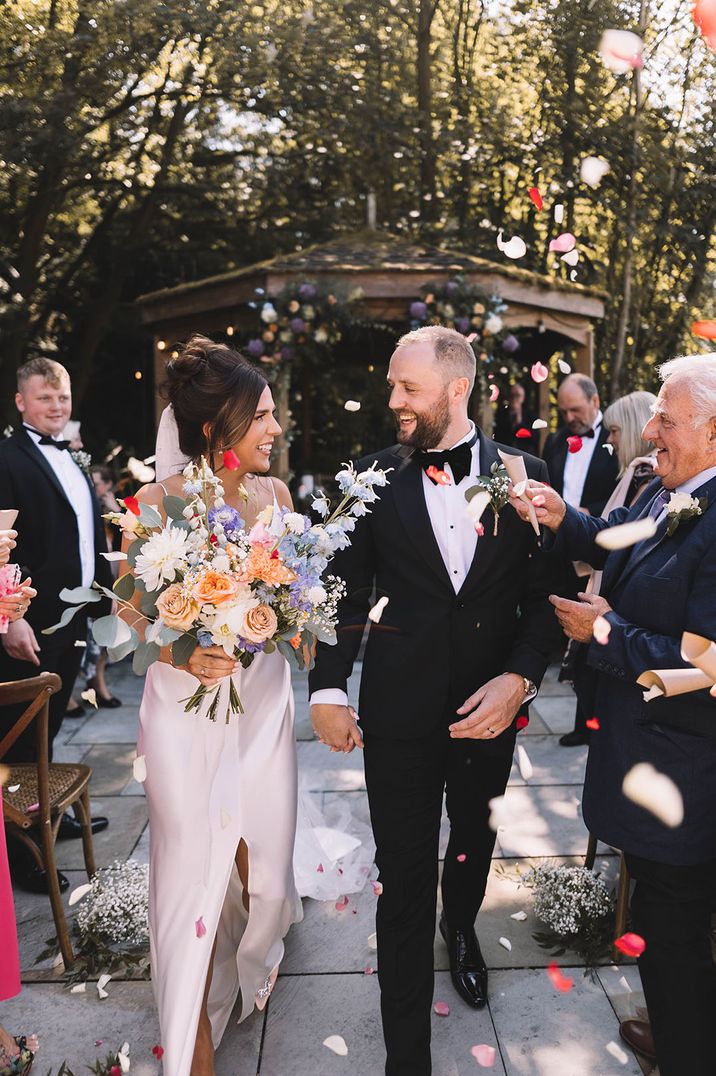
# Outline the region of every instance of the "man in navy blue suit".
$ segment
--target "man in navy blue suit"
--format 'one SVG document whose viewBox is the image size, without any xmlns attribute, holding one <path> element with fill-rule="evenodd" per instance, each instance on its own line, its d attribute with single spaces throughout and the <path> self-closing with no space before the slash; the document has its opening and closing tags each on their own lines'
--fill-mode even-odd
<svg viewBox="0 0 716 1076">
<path fill-rule="evenodd" d="M 589 644 L 587 674 L 578 687 L 582 702 L 599 721 L 600 729 L 592 736 L 584 789 L 583 812 L 587 827 L 601 840 L 624 851 L 630 875 L 636 883 L 632 901 L 633 928 L 647 943 L 639 964 L 661 1076 L 712 1076 L 716 1071 L 716 969 L 710 952 L 710 920 L 716 894 L 716 699 L 706 690 L 645 702 L 637 679 L 645 670 L 688 667 L 679 650 L 684 630 L 716 641 L 716 354 L 675 359 L 659 369 L 663 383 L 653 414 L 642 435 L 657 445 L 656 477 L 632 509 L 618 508 L 605 520 L 583 514 L 568 506 L 556 492 L 531 480 L 530 497 L 538 497 L 537 518 L 555 534 L 554 548 L 604 571 L 600 596 L 580 595 L 580 601 L 551 598 L 567 636 Z M 683 794 L 684 822 L 672 829 L 622 793 L 624 775 L 642 761 L 671 778 Z M 656 522 L 656 533 L 628 548 L 607 552 L 594 542 L 604 528 L 651 515 Z M 683 496 L 671 502 L 674 493 L 690 495 L 700 503 L 700 514 L 677 515 Z M 608 639 L 602 645 L 593 639 L 593 624 L 599 614 L 611 625 Z"/>
</svg>

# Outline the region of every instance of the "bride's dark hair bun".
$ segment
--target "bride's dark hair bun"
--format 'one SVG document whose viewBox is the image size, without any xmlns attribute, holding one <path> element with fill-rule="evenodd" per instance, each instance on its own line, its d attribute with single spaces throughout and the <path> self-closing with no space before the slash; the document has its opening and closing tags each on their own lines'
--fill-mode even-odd
<svg viewBox="0 0 716 1076">
<path fill-rule="evenodd" d="M 207 455 L 211 466 L 215 466 L 214 453 L 240 442 L 247 432 L 254 417 L 260 397 L 267 385 L 266 378 L 239 352 L 196 333 L 178 351 L 178 356 L 170 360 L 166 368 L 165 393 L 174 410 L 181 450 L 192 459 Z M 207 425 L 211 428 L 207 437 L 203 429 Z"/>
</svg>

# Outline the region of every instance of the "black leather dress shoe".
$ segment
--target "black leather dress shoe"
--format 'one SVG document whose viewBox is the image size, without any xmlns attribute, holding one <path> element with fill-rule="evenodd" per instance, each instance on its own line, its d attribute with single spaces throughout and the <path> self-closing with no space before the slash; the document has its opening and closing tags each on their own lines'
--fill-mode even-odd
<svg viewBox="0 0 716 1076">
<path fill-rule="evenodd" d="M 488 972 L 477 938 L 473 929 L 466 930 L 449 927 L 442 915 L 439 924 L 440 933 L 445 941 L 448 951 L 452 982 L 459 995 L 472 1007 L 478 1009 L 483 1008 L 487 1002 Z"/>
<path fill-rule="evenodd" d="M 105 698 L 96 694 L 97 704 L 99 708 L 117 708 L 122 706 L 122 702 L 117 698 L 112 696 Z"/>
<path fill-rule="evenodd" d="M 587 745 L 590 741 L 589 731 L 575 730 L 560 737 L 559 744 L 566 747 Z"/>
<path fill-rule="evenodd" d="M 65 812 L 62 818 L 59 828 L 58 835 L 58 840 L 77 839 L 82 837 L 82 830 L 80 822 Z M 91 825 L 91 829 L 93 834 L 99 833 L 108 827 L 109 822 L 106 817 L 99 816 L 92 818 Z"/>
<path fill-rule="evenodd" d="M 41 895 L 49 895 L 48 873 L 35 865 L 31 865 L 19 870 L 13 870 L 13 882 L 25 891 Z M 69 887 L 69 881 L 65 875 L 57 871 L 60 892 L 65 892 Z"/>
</svg>

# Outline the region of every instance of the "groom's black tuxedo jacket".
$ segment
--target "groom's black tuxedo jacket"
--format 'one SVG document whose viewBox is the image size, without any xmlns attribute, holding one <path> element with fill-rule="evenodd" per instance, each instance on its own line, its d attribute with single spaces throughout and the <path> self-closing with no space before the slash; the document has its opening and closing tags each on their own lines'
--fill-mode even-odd
<svg viewBox="0 0 716 1076">
<path fill-rule="evenodd" d="M 475 556 L 460 592 L 455 593 L 432 530 L 423 490 L 422 468 L 412 459 L 413 449 L 397 445 L 359 462 L 359 470 L 372 464 L 393 469 L 370 515 L 358 519 L 350 547 L 337 554 L 331 569 L 346 582 L 347 592 L 339 607 L 338 641 L 335 646 L 320 644 L 309 680 L 311 692 L 324 688 L 344 688 L 359 649 L 373 590 L 390 598 L 379 624 L 371 624 L 362 673 L 359 709 L 362 728 L 376 735 L 401 739 L 425 735 L 455 719 L 454 710 L 489 679 L 504 672 L 515 672 L 540 684 L 551 652 L 561 637 L 548 597 L 550 558 L 541 556 L 534 532 L 508 504 L 500 513 L 497 538 L 493 536 L 493 513 L 488 507 L 483 516 L 484 536 L 478 538 Z M 489 474 L 492 463 L 499 462 L 498 445 L 480 433 L 480 473 Z M 523 452 L 528 477 L 547 481 L 544 462 Z"/>
<path fill-rule="evenodd" d="M 30 574 L 38 593 L 29 608 L 26 618 L 36 633 L 56 623 L 66 605 L 58 596 L 62 588 L 80 586 L 83 580 L 79 548 L 77 516 L 54 471 L 22 426 L 0 445 L 0 509 L 14 508 L 20 511 L 14 527 L 18 532 L 17 546 L 10 559 L 21 565 L 24 575 Z M 107 551 L 105 532 L 100 510 L 90 478 L 86 476 L 92 497 L 94 513 L 95 561 L 95 579 L 103 585 L 112 588 L 111 566 L 99 553 Z M 100 615 L 110 609 L 104 601 L 88 607 L 93 615 Z"/>
</svg>

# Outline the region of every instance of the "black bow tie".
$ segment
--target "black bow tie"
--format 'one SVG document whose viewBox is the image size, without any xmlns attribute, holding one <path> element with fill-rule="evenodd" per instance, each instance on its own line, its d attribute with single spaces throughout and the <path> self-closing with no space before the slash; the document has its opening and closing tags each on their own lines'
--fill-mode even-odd
<svg viewBox="0 0 716 1076">
<path fill-rule="evenodd" d="M 70 440 L 56 440 L 49 436 L 45 435 L 40 435 L 39 445 L 50 445 L 60 450 L 69 450 L 70 444 Z"/>
<path fill-rule="evenodd" d="M 417 450 L 412 458 L 427 472 L 431 465 L 443 469 L 448 462 L 451 468 L 455 484 L 459 483 L 465 476 L 469 475 L 472 464 L 472 446 L 475 442 L 476 437 L 469 442 L 465 442 L 453 448 L 434 451 Z M 438 484 L 436 480 L 429 475 L 434 484 Z"/>
<path fill-rule="evenodd" d="M 575 436 L 582 438 L 594 438 L 596 435 L 596 430 L 592 428 L 582 433 Z"/>
</svg>

